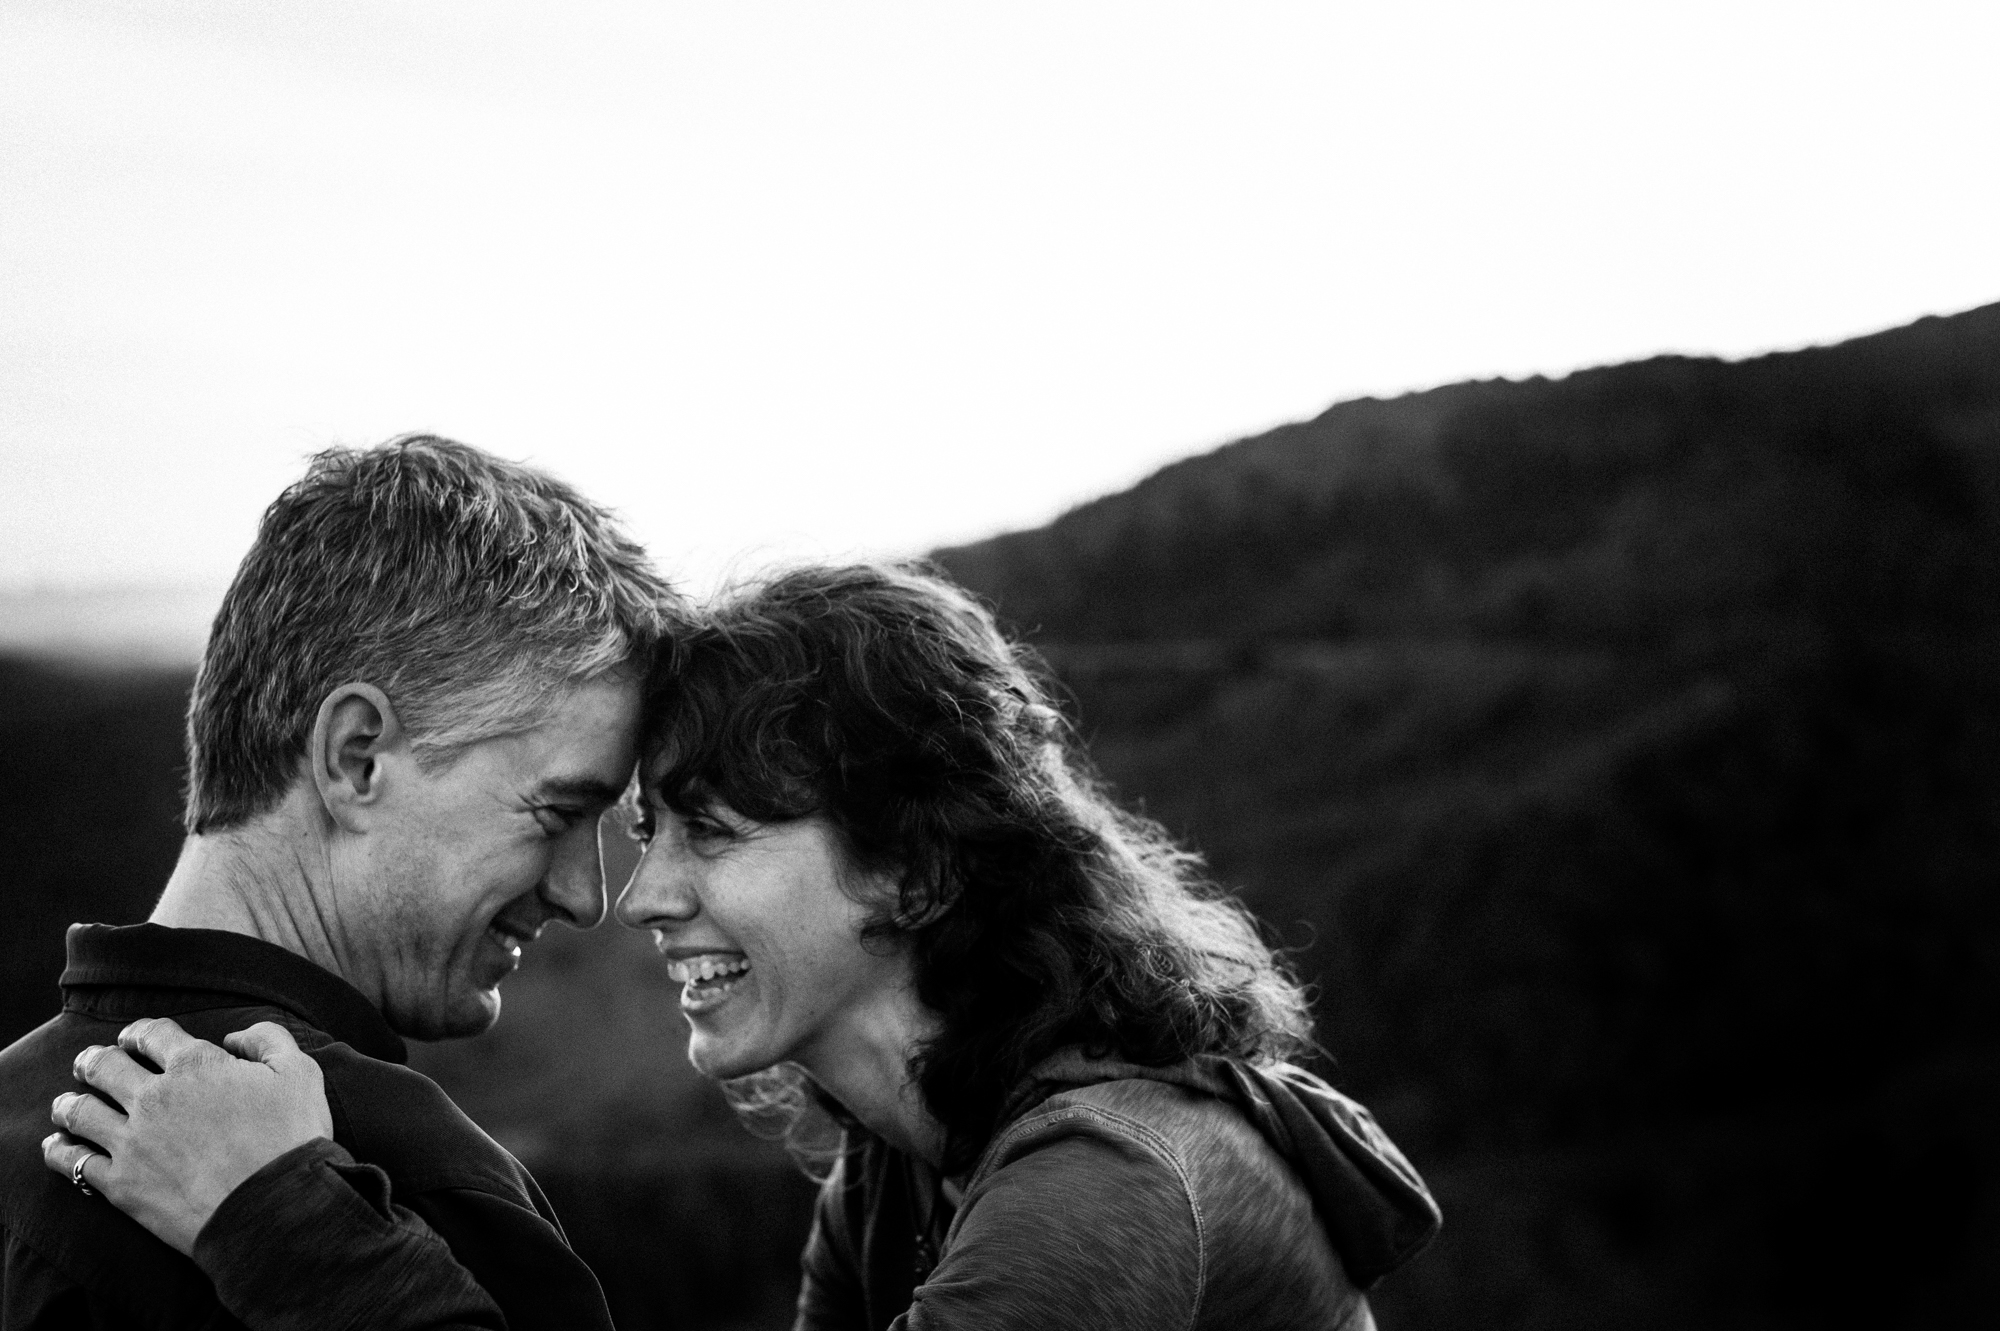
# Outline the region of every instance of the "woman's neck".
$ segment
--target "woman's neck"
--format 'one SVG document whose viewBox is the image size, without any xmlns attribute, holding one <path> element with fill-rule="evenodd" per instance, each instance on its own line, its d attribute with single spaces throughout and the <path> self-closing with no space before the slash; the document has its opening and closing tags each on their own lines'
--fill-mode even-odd
<svg viewBox="0 0 2000 1331">
<path fill-rule="evenodd" d="M 861 1124 L 896 1149 L 936 1166 L 942 1159 L 945 1135 L 942 1125 L 930 1114 L 909 1067 L 913 1055 L 937 1031 L 937 1018 L 917 1000 L 912 988 L 904 987 L 851 1016 L 815 1050 L 797 1060 L 819 1086 Z"/>
</svg>

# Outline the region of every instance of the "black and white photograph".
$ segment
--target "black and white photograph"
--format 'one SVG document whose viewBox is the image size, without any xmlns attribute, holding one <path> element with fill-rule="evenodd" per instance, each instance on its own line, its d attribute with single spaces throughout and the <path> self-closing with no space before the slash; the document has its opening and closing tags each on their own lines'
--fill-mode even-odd
<svg viewBox="0 0 2000 1331">
<path fill-rule="evenodd" d="M 1185 3 L 1181 0 L 7 0 L 0 8 L 0 951 L 0 1331 L 1955 1331 L 2000 1319 L 2000 10 L 1980 3 Z"/>
</svg>

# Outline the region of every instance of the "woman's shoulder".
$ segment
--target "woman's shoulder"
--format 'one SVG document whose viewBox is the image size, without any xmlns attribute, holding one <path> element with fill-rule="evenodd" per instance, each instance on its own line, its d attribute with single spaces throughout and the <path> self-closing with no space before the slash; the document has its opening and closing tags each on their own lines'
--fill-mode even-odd
<svg viewBox="0 0 2000 1331">
<path fill-rule="evenodd" d="M 1067 1048 L 1040 1062 L 1023 1081 L 1008 1104 L 1001 1126 L 982 1160 L 982 1167 L 1034 1140 L 1075 1134 L 1111 1136 L 1146 1143 L 1173 1157 L 1195 1143 L 1217 1135 L 1248 1144 L 1257 1139 L 1257 1132 L 1230 1103 L 1230 1089 L 1208 1060 L 1192 1059 L 1163 1066 L 1142 1065 L 1113 1056 L 1099 1056 Z"/>
<path fill-rule="evenodd" d="M 1286 1158 L 1242 1111 L 1213 1067 L 1200 1059 L 1156 1068 L 1067 1051 L 1038 1066 L 1035 1091 L 1017 1098 L 1008 1119 L 981 1156 L 971 1187 L 1038 1157 L 1055 1177 L 1076 1177 L 1086 1185 L 1126 1189 L 1143 1180 L 1153 1189 L 1168 1187 L 1178 1192 L 1197 1224 L 1216 1213 L 1251 1207 L 1311 1224 L 1312 1202 Z"/>
<path fill-rule="evenodd" d="M 1191 1154 L 1232 1143 L 1237 1149 L 1253 1149 L 1259 1139 L 1255 1130 L 1223 1099 L 1199 1085 L 1165 1075 L 1137 1075 L 1141 1070 L 1120 1068 L 1100 1080 L 1054 1085 L 1015 1115 L 998 1132 L 981 1159 L 979 1173 L 1002 1167 L 1025 1151 L 1057 1148 L 1063 1143 L 1101 1142 L 1131 1148 L 1115 1152 L 1114 1157 L 1140 1167 L 1152 1161 L 1181 1173 Z"/>
<path fill-rule="evenodd" d="M 1362 1305 L 1297 1170 L 1234 1103 L 1212 1067 L 1196 1062 L 1159 1069 L 1077 1057 L 1042 1065 L 1042 1087 L 1017 1103 L 1015 1113 L 984 1154 L 966 1192 L 969 1211 L 1005 1198 L 1007 1213 L 1039 1217 L 1033 1227 L 1048 1230 L 1054 1216 L 1069 1215 L 1076 1223 L 1054 1222 L 1065 1250 L 1100 1253 L 1118 1265 L 1145 1265 L 1149 1280 L 1174 1286 L 1202 1312 L 1195 1325 L 1292 1326 L 1286 1308 L 1316 1310 L 1305 1324 L 1328 1326 Z"/>
</svg>

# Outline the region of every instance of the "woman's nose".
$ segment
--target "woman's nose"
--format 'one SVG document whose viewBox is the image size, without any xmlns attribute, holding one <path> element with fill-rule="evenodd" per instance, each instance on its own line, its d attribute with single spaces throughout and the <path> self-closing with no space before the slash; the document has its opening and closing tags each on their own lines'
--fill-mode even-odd
<svg viewBox="0 0 2000 1331">
<path fill-rule="evenodd" d="M 643 930 L 685 922 L 700 912 L 695 880 L 699 863 L 669 835 L 657 835 L 647 847 L 615 906 L 616 918 L 626 927 Z"/>
</svg>

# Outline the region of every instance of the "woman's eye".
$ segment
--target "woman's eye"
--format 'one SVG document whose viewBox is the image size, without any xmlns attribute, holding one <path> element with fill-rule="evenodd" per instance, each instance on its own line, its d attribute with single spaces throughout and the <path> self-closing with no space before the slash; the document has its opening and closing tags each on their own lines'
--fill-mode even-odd
<svg viewBox="0 0 2000 1331">
<path fill-rule="evenodd" d="M 683 825 L 690 842 L 714 846 L 737 840 L 743 834 L 739 828 L 722 817 L 712 814 L 696 813 L 684 816 Z"/>
</svg>

